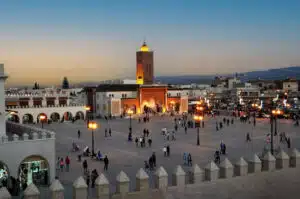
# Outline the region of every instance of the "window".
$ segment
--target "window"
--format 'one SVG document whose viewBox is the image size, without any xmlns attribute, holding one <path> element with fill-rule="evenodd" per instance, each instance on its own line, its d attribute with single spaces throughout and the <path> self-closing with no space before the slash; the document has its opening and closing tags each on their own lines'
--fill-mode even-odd
<svg viewBox="0 0 300 199">
<path fill-rule="evenodd" d="M 169 97 L 171 97 L 171 94 L 169 93 L 166 95 Z"/>
<path fill-rule="evenodd" d="M 177 96 L 181 96 L 181 93 L 177 93 Z"/>
<path fill-rule="evenodd" d="M 98 103 L 97 105 L 97 110 L 99 110 L 99 106 L 100 107 Z"/>
<path fill-rule="evenodd" d="M 290 85 L 287 86 L 290 88 Z"/>
</svg>

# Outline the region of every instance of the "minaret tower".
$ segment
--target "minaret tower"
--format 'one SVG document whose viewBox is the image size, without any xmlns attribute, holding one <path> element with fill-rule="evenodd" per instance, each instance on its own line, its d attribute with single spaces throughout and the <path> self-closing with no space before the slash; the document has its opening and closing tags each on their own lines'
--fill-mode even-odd
<svg viewBox="0 0 300 199">
<path fill-rule="evenodd" d="M 144 42 L 142 46 L 141 46 L 139 51 L 136 52 L 137 63 L 136 70 L 136 80 L 137 84 L 153 84 L 154 82 L 154 75 L 153 56 L 153 51 L 150 51 L 145 41 Z"/>
<path fill-rule="evenodd" d="M 6 124 L 5 117 L 6 113 L 5 108 L 5 91 L 4 87 L 5 81 L 6 80 L 8 76 L 4 74 L 4 64 L 0 64 L 0 135 L 5 135 L 6 133 Z"/>
</svg>

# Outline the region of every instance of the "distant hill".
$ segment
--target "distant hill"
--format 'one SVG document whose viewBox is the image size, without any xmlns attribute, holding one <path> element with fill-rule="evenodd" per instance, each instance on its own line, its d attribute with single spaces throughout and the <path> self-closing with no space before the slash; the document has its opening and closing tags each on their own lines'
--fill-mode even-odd
<svg viewBox="0 0 300 199">
<path fill-rule="evenodd" d="M 292 66 L 294 67 L 281 68 L 277 69 L 273 69 L 258 71 L 254 71 L 243 73 L 238 73 L 239 78 L 244 82 L 248 81 L 249 80 L 259 79 L 268 80 L 282 80 L 288 78 L 294 78 L 300 80 L 300 66 Z M 155 81 L 163 83 L 168 84 L 189 84 L 193 83 L 202 84 L 211 84 L 212 81 L 216 75 L 185 75 L 181 76 L 161 76 L 155 77 Z M 221 76 L 230 77 L 236 75 L 234 74 L 225 74 Z"/>
</svg>

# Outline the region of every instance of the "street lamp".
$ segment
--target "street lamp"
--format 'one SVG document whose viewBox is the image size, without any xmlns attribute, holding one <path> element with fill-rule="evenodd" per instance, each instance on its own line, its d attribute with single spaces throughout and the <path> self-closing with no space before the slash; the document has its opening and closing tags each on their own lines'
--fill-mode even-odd
<svg viewBox="0 0 300 199">
<path fill-rule="evenodd" d="M 197 126 L 197 144 L 199 147 L 200 143 L 199 130 L 201 121 L 203 120 L 203 116 L 195 115 L 194 117 L 195 123 L 196 128 Z"/>
<path fill-rule="evenodd" d="M 40 115 L 39 118 L 41 122 L 42 126 L 43 129 L 43 125 L 45 118 L 46 120 L 46 116 L 44 115 Z"/>
<path fill-rule="evenodd" d="M 91 129 L 92 131 L 92 157 L 96 156 L 95 155 L 94 146 L 94 130 L 96 130 L 98 126 L 99 125 L 95 122 L 92 121 L 88 123 L 88 129 Z"/>
<path fill-rule="evenodd" d="M 88 126 L 89 120 L 89 114 L 88 114 L 91 109 L 89 106 L 85 106 L 86 114 L 86 118 L 87 124 Z"/>
<path fill-rule="evenodd" d="M 129 133 L 133 132 L 132 131 L 132 118 L 133 110 L 129 109 L 127 110 L 127 114 L 128 114 L 130 119 L 129 128 Z"/>
<path fill-rule="evenodd" d="M 272 110 L 272 113 L 270 118 L 271 122 L 271 153 L 273 156 L 274 150 L 274 143 L 273 139 L 274 141 L 273 134 L 273 123 L 275 123 L 275 130 L 274 134 L 276 137 L 277 133 L 277 115 L 281 115 L 282 113 L 282 111 L 280 110 Z"/>
</svg>

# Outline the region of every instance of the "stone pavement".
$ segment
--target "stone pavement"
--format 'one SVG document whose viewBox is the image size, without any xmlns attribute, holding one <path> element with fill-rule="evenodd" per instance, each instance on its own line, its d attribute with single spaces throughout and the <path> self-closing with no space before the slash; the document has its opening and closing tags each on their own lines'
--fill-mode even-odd
<svg viewBox="0 0 300 199">
<path fill-rule="evenodd" d="M 175 190 L 169 190 L 169 194 L 168 198 L 179 199 L 247 199 L 299 199 L 300 175 L 300 167 L 296 168 L 291 168 L 282 170 L 278 170 L 273 172 L 265 172 L 253 174 L 249 174 L 248 176 L 239 177 L 235 177 L 231 179 L 220 179 L 214 182 L 204 182 L 200 184 L 196 185 L 188 185 L 184 192 L 178 192 Z"/>
<path fill-rule="evenodd" d="M 270 125 L 268 120 L 261 119 L 257 120 L 256 128 L 251 124 L 241 124 L 237 118 L 234 124 L 229 126 L 225 125 L 222 130 L 216 131 L 215 125 L 216 121 L 220 121 L 224 117 L 210 118 L 206 118 L 205 127 L 200 129 L 200 146 L 196 146 L 196 129 L 189 129 L 187 134 L 184 133 L 184 129 L 180 128 L 176 135 L 177 141 L 165 141 L 161 134 L 161 129 L 165 127 L 171 130 L 174 128 L 174 123 L 173 118 L 167 117 L 152 117 L 150 123 L 139 123 L 135 120 L 132 121 L 133 127 L 133 137 L 142 135 L 142 129 L 149 128 L 153 143 L 151 148 L 148 147 L 144 148 L 136 147 L 134 142 L 127 142 L 129 119 L 118 119 L 109 121 L 97 120 L 100 126 L 95 132 L 95 150 L 100 149 L 102 153 L 107 154 L 110 162 L 109 169 L 106 173 L 103 170 L 103 163 L 88 158 L 89 170 L 97 169 L 98 173 L 104 172 L 111 184 L 111 191 L 115 191 L 115 180 L 118 173 L 122 170 L 131 178 L 131 191 L 135 186 L 135 175 L 139 168 L 144 168 L 144 161 L 148 159 L 152 152 L 156 152 L 157 160 L 157 164 L 163 166 L 169 174 L 173 173 L 176 165 L 183 165 L 183 153 L 187 152 L 191 153 L 193 159 L 193 163 L 197 163 L 201 167 L 205 166 L 213 157 L 214 152 L 218 149 L 221 139 L 227 146 L 228 157 L 233 163 L 242 156 L 246 157 L 255 152 L 261 152 L 265 142 L 266 135 L 270 130 Z M 43 126 L 56 132 L 56 156 L 59 157 L 71 156 L 71 168 L 70 172 L 57 172 L 59 178 L 66 189 L 67 194 L 72 192 L 71 186 L 75 179 L 83 174 L 82 169 L 82 163 L 76 161 L 78 153 L 71 152 L 71 144 L 74 140 L 82 148 L 87 145 L 91 147 L 91 131 L 87 130 L 86 125 L 83 121 L 78 121 L 74 123 L 56 123 Z M 279 120 L 278 132 L 284 131 L 292 138 L 292 147 L 299 148 L 300 144 L 299 133 L 300 129 L 293 126 L 291 121 L 287 120 Z M 171 156 L 167 158 L 163 156 L 162 147 L 168 144 L 171 146 Z M 112 137 L 104 138 L 104 129 L 112 127 Z M 253 140 L 250 144 L 245 142 L 245 138 L 247 131 L 251 134 Z M 152 172 L 148 171 L 151 186 L 153 186 Z M 277 137 L 275 143 L 286 149 L 285 145 L 280 144 Z M 77 130 L 81 130 L 81 138 L 77 139 Z M 184 170 L 188 170 L 188 166 L 183 166 Z M 169 176 L 169 184 L 171 184 L 171 174 Z M 93 189 L 90 194 L 93 195 Z"/>
</svg>

